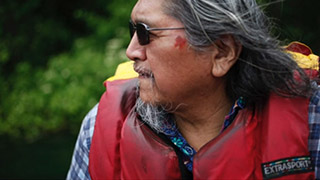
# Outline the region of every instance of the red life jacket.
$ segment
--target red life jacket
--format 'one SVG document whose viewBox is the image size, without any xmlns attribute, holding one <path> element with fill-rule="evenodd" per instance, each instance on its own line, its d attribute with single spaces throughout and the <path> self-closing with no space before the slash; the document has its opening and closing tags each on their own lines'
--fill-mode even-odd
<svg viewBox="0 0 320 180">
<path fill-rule="evenodd" d="M 314 179 L 314 172 L 309 159 L 308 142 L 309 129 L 308 124 L 308 100 L 300 98 L 287 98 L 271 95 L 264 109 L 251 112 L 247 110 L 241 110 L 232 124 L 222 133 L 199 150 L 194 157 L 193 172 L 194 179 L 257 179 L 279 177 L 285 179 Z M 107 82 L 107 92 L 101 97 L 89 157 L 89 171 L 92 179 L 177 179 L 181 178 L 178 162 L 178 158 L 173 148 L 168 145 L 138 119 L 133 107 L 135 102 L 135 89 L 136 79 Z"/>
</svg>

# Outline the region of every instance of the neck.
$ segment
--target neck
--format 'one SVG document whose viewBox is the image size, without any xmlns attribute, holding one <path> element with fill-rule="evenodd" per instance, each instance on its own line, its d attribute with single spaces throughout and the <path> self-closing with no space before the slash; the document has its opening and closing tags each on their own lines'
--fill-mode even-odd
<svg viewBox="0 0 320 180">
<path fill-rule="evenodd" d="M 232 103 L 226 96 L 224 87 L 220 87 L 216 92 L 202 98 L 195 100 L 194 97 L 192 102 L 187 103 L 187 105 L 174 113 L 177 125 L 181 133 L 186 139 L 191 146 L 197 151 L 203 146 L 211 140 L 217 136 L 218 136 L 221 130 L 226 116 L 229 112 L 232 105 Z"/>
</svg>

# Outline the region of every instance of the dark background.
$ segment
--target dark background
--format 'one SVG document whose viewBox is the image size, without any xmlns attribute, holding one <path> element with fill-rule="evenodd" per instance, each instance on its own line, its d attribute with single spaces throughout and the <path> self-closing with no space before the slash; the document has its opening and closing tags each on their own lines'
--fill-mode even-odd
<svg viewBox="0 0 320 180">
<path fill-rule="evenodd" d="M 0 179 L 64 179 L 70 164 L 73 149 L 82 119 L 85 115 L 98 101 L 104 89 L 102 82 L 108 77 L 112 75 L 117 64 L 126 60 L 125 49 L 129 41 L 127 27 L 130 11 L 136 1 L 116 0 L 97 0 L 93 1 L 79 0 L 27 0 L 0 0 L 0 155 Z M 312 0 L 305 1 L 297 0 L 288 0 L 283 2 L 271 3 L 265 10 L 277 25 L 274 29 L 274 34 L 286 43 L 295 40 L 308 44 L 313 50 L 315 54 L 320 54 L 320 16 L 318 10 L 320 6 L 320 1 Z"/>
</svg>

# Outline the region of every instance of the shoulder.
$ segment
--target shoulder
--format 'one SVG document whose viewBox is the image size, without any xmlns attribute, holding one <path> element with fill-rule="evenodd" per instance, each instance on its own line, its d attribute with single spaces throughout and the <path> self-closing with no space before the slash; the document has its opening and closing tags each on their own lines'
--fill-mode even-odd
<svg viewBox="0 0 320 180">
<path fill-rule="evenodd" d="M 318 86 L 314 92 L 311 98 L 310 99 L 310 107 L 311 109 L 309 110 L 315 111 L 317 106 L 318 108 L 320 105 L 320 86 Z"/>
<path fill-rule="evenodd" d="M 313 85 L 316 86 L 315 91 L 314 90 L 313 94 L 310 99 L 309 108 L 309 123 L 311 129 L 314 126 L 319 126 L 319 134 L 320 132 L 320 86 L 319 86 L 315 84 Z"/>
<path fill-rule="evenodd" d="M 320 101 L 320 87 L 318 86 L 314 92 L 312 97 L 310 98 L 309 111 L 309 116 L 308 120 L 309 124 L 309 150 L 315 165 L 315 169 L 316 179 L 320 178 L 320 156 L 319 158 L 320 150 Z"/>
<path fill-rule="evenodd" d="M 89 158 L 89 154 L 91 146 L 92 138 L 94 130 L 96 119 L 98 107 L 98 104 L 93 107 L 85 117 L 82 123 L 78 137 L 73 154 L 71 165 L 67 176 L 67 179 L 90 179 L 89 170 L 88 172 Z"/>
<path fill-rule="evenodd" d="M 89 112 L 84 119 L 82 123 L 81 128 L 79 135 L 79 138 L 86 144 L 82 144 L 87 147 L 90 149 L 91 141 L 93 135 L 95 123 L 96 122 L 96 118 L 98 110 L 98 108 L 99 104 L 96 104 Z"/>
<path fill-rule="evenodd" d="M 76 146 L 77 149 L 77 146 L 86 152 L 88 151 L 89 152 L 91 144 L 93 134 L 96 120 L 97 113 L 99 104 L 96 104 L 89 112 L 85 117 L 82 123 L 78 137 L 78 138 Z"/>
<path fill-rule="evenodd" d="M 314 140 L 320 141 L 320 87 L 317 87 L 312 96 L 310 99 L 309 108 L 309 118 L 308 118 L 310 129 L 310 142 L 312 142 Z"/>
</svg>

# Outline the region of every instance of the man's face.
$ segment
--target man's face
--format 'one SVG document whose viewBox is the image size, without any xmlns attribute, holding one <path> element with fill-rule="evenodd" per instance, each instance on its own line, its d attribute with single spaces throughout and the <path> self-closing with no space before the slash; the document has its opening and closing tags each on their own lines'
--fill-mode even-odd
<svg viewBox="0 0 320 180">
<path fill-rule="evenodd" d="M 197 53 L 189 46 L 185 34 L 185 30 L 179 30 L 157 31 L 150 31 L 150 43 L 146 45 L 140 45 L 138 41 L 137 33 L 135 33 L 127 49 L 127 55 L 130 59 L 135 61 L 135 69 L 139 74 L 140 92 L 140 96 L 143 101 L 155 105 L 169 105 L 172 109 L 182 104 L 187 105 L 194 100 L 200 99 L 204 97 L 213 89 L 214 79 L 211 73 L 212 64 L 208 54 L 201 54 Z M 163 9 L 162 4 L 164 0 L 139 0 L 132 11 L 131 18 L 134 23 L 142 22 L 146 24 L 151 28 L 172 28 L 183 27 L 183 24 L 177 20 L 163 13 Z"/>
</svg>

